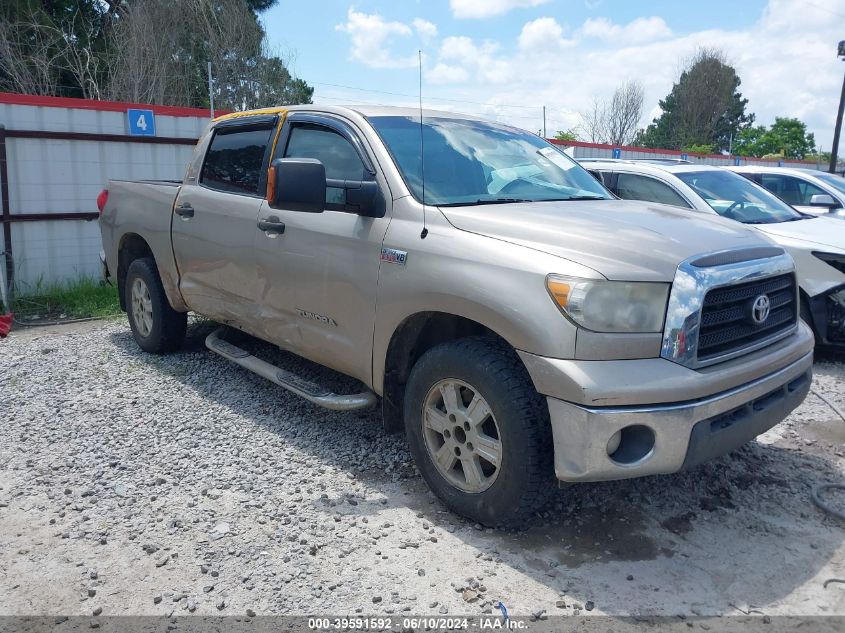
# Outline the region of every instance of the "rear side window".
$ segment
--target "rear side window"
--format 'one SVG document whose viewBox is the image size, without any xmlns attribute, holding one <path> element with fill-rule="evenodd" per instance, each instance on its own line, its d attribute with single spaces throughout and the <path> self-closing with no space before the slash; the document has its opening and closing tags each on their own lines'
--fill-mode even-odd
<svg viewBox="0 0 845 633">
<path fill-rule="evenodd" d="M 654 178 L 639 175 L 624 173 L 619 173 L 614 193 L 623 199 L 649 201 L 690 208 L 689 204 L 680 195 L 667 185 Z"/>
<path fill-rule="evenodd" d="M 220 130 L 216 132 L 208 150 L 201 174 L 200 184 L 213 189 L 237 194 L 258 195 L 259 186 L 265 153 L 273 132 L 271 128 L 235 129 L 229 130 Z"/>
</svg>

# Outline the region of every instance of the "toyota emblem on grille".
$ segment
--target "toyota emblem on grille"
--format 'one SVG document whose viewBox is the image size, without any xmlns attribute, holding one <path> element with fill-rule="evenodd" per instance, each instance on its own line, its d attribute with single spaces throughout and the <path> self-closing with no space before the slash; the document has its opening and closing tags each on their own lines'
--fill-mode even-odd
<svg viewBox="0 0 845 633">
<path fill-rule="evenodd" d="M 754 299 L 751 309 L 751 317 L 753 322 L 758 325 L 763 324 L 767 319 L 770 313 L 771 305 L 770 298 L 766 295 L 760 295 Z"/>
</svg>

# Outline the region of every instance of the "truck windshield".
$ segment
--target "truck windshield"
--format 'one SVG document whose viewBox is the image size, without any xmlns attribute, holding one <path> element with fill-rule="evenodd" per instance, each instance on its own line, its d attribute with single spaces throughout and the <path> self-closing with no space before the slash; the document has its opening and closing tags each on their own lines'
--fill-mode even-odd
<svg viewBox="0 0 845 633">
<path fill-rule="evenodd" d="M 434 117 L 425 119 L 421 129 L 419 118 L 402 116 L 378 116 L 368 118 L 387 147 L 414 197 L 428 204 L 442 206 L 461 206 L 499 203 L 562 200 L 609 199 L 613 197 L 599 183 L 574 161 L 540 137 L 512 128 L 473 120 Z M 424 148 L 424 163 L 421 159 L 421 144 Z"/>
<path fill-rule="evenodd" d="M 747 224 L 766 224 L 800 220 L 806 217 L 763 188 L 756 185 L 738 174 L 725 170 L 709 170 L 698 172 L 689 171 L 676 172 L 675 175 L 690 187 L 700 196 L 720 215 Z"/>
</svg>

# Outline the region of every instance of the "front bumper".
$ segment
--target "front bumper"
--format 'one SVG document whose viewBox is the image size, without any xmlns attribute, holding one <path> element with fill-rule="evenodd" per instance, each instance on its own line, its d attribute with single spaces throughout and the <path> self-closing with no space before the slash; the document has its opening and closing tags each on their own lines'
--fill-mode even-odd
<svg viewBox="0 0 845 633">
<path fill-rule="evenodd" d="M 553 433 L 557 479 L 568 482 L 610 480 L 673 472 L 734 449 L 778 423 L 800 404 L 809 389 L 812 375 L 814 337 L 809 327 L 801 321 L 795 335 L 742 357 L 697 370 L 663 359 L 607 361 L 578 361 L 554 359 L 518 352 L 539 392 L 547 397 Z M 608 452 L 619 439 L 619 450 Z"/>
<path fill-rule="evenodd" d="M 611 480 L 675 472 L 729 452 L 779 423 L 802 402 L 809 390 L 812 377 L 812 351 L 787 366 L 754 381 L 708 398 L 685 402 L 647 406 L 613 407 L 587 407 L 548 397 L 554 442 L 556 475 L 559 480 L 573 482 Z M 621 437 L 619 448 L 610 456 L 608 444 Z"/>
</svg>

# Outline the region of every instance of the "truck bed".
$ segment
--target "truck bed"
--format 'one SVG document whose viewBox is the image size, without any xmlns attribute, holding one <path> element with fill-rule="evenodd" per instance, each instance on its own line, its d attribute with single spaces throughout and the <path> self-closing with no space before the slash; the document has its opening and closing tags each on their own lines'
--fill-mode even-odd
<svg viewBox="0 0 845 633">
<path fill-rule="evenodd" d="M 181 181 L 165 180 L 144 180 L 140 181 L 112 180 L 108 183 L 109 197 L 100 219 L 100 224 L 105 255 L 112 276 L 118 272 L 118 254 L 121 247 L 117 236 L 122 236 L 122 240 L 137 238 L 147 245 L 155 258 L 161 277 L 169 296 L 178 286 L 178 274 L 170 239 L 173 205 L 181 185 Z"/>
</svg>

